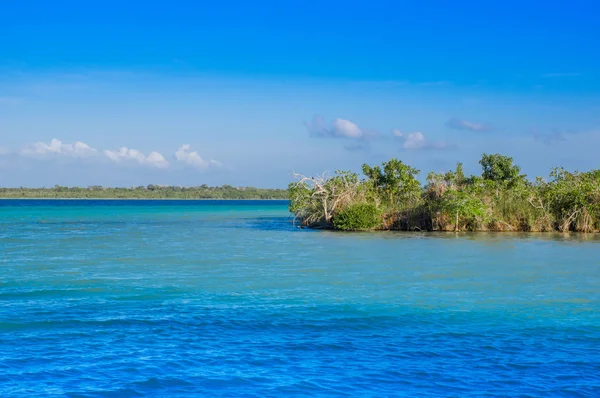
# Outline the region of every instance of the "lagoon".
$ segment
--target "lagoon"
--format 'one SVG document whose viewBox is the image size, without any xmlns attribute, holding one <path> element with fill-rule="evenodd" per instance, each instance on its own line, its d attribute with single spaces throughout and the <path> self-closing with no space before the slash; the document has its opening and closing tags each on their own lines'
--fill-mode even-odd
<svg viewBox="0 0 600 398">
<path fill-rule="evenodd" d="M 424 233 L 388 232 L 346 233 L 300 229 L 293 224 L 284 201 L 194 201 L 2 200 L 0 204 L 0 396 L 24 396 L 307 396 L 600 396 L 600 237 L 594 234 Z"/>
</svg>

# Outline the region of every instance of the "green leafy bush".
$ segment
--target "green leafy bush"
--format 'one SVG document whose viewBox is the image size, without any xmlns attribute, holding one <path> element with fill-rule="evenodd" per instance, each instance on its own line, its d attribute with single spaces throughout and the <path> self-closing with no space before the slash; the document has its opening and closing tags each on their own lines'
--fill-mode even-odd
<svg viewBox="0 0 600 398">
<path fill-rule="evenodd" d="M 471 229 L 477 229 L 482 222 L 486 215 L 486 210 L 484 204 L 477 198 L 472 197 L 463 191 L 447 190 L 442 197 L 442 209 L 455 219 L 455 230 L 457 231 L 461 229 L 461 223 L 473 225 Z"/>
<path fill-rule="evenodd" d="M 350 231 L 371 230 L 378 226 L 380 222 L 380 215 L 375 205 L 370 203 L 356 203 L 350 205 L 337 213 L 333 219 L 334 227 L 339 230 Z"/>
</svg>

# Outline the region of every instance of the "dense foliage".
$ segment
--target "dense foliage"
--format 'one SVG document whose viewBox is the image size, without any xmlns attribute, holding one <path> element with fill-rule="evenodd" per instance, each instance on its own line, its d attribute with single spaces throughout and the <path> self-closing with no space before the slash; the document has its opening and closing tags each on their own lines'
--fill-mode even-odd
<svg viewBox="0 0 600 398">
<path fill-rule="evenodd" d="M 465 176 L 461 162 L 455 170 L 444 173 L 428 173 L 425 186 L 421 186 L 417 178 L 419 171 L 396 159 L 385 162 L 380 166 L 363 165 L 363 178 L 352 172 L 338 172 L 332 177 L 311 177 L 297 176 L 297 181 L 289 185 L 290 209 L 304 226 L 348 230 L 382 229 L 450 231 L 562 231 L 600 232 L 600 170 L 585 172 L 568 172 L 563 169 L 554 169 L 547 180 L 539 177 L 530 182 L 510 157 L 497 154 L 484 154 L 479 162 L 483 170 L 480 176 Z"/>
<path fill-rule="evenodd" d="M 64 198 L 91 199 L 95 198 L 104 199 L 222 199 L 288 199 L 288 192 L 284 189 L 264 189 L 249 187 L 235 187 L 227 185 L 216 187 L 212 187 L 205 185 L 194 187 L 184 187 L 150 185 L 128 188 L 113 188 L 98 186 L 92 186 L 85 188 L 56 186 L 52 188 L 0 188 L 0 198 Z"/>
<path fill-rule="evenodd" d="M 338 212 L 333 220 L 333 224 L 336 229 L 351 231 L 369 230 L 375 228 L 379 223 L 379 216 L 377 207 L 372 203 L 366 203 L 354 203 L 349 205 Z"/>
</svg>

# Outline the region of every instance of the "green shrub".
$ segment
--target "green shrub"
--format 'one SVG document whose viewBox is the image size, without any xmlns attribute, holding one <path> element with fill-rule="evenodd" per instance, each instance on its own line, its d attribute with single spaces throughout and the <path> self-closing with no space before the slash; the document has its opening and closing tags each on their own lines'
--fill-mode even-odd
<svg viewBox="0 0 600 398">
<path fill-rule="evenodd" d="M 336 214 L 333 220 L 334 227 L 340 230 L 349 231 L 370 230 L 376 228 L 380 223 L 380 216 L 376 206 L 370 203 L 356 203 L 348 206 Z"/>
<path fill-rule="evenodd" d="M 486 215 L 486 208 L 479 198 L 471 196 L 467 193 L 463 191 L 449 190 L 448 190 L 443 194 L 442 198 L 441 207 L 450 217 L 454 219 L 454 227 L 455 231 L 461 230 L 461 224 L 466 225 L 466 228 L 470 230 L 475 230 L 479 229 Z"/>
</svg>

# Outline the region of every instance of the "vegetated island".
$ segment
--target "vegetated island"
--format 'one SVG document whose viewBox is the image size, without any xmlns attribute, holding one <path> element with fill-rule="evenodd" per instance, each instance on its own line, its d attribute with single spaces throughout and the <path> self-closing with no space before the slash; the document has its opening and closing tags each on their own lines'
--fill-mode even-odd
<svg viewBox="0 0 600 398">
<path fill-rule="evenodd" d="M 455 170 L 444 173 L 428 173 L 425 187 L 417 180 L 418 170 L 396 159 L 392 159 L 379 166 L 362 165 L 363 179 L 358 174 L 347 171 L 338 171 L 332 176 L 310 177 L 295 175 L 296 180 L 289 185 L 290 210 L 303 226 L 351 231 L 361 230 L 450 231 L 525 231 L 536 232 L 557 231 L 600 232 L 600 169 L 584 172 L 569 172 L 560 167 L 552 169 L 548 180 L 538 177 L 533 181 L 528 180 L 511 157 L 495 154 L 483 154 L 479 162 L 482 168 L 481 176 L 466 176 L 463 171 L 463 164 L 458 163 Z"/>
<path fill-rule="evenodd" d="M 74 187 L 56 186 L 52 188 L 0 188 L 0 198 L 9 199 L 114 199 L 192 199 L 267 200 L 288 199 L 288 191 L 284 189 L 265 189 L 250 187 L 235 187 L 227 185 L 213 187 L 205 185 L 193 187 L 162 186 L 158 185 L 149 185 L 127 188 L 120 188 L 96 186 L 82 187 Z"/>
</svg>

